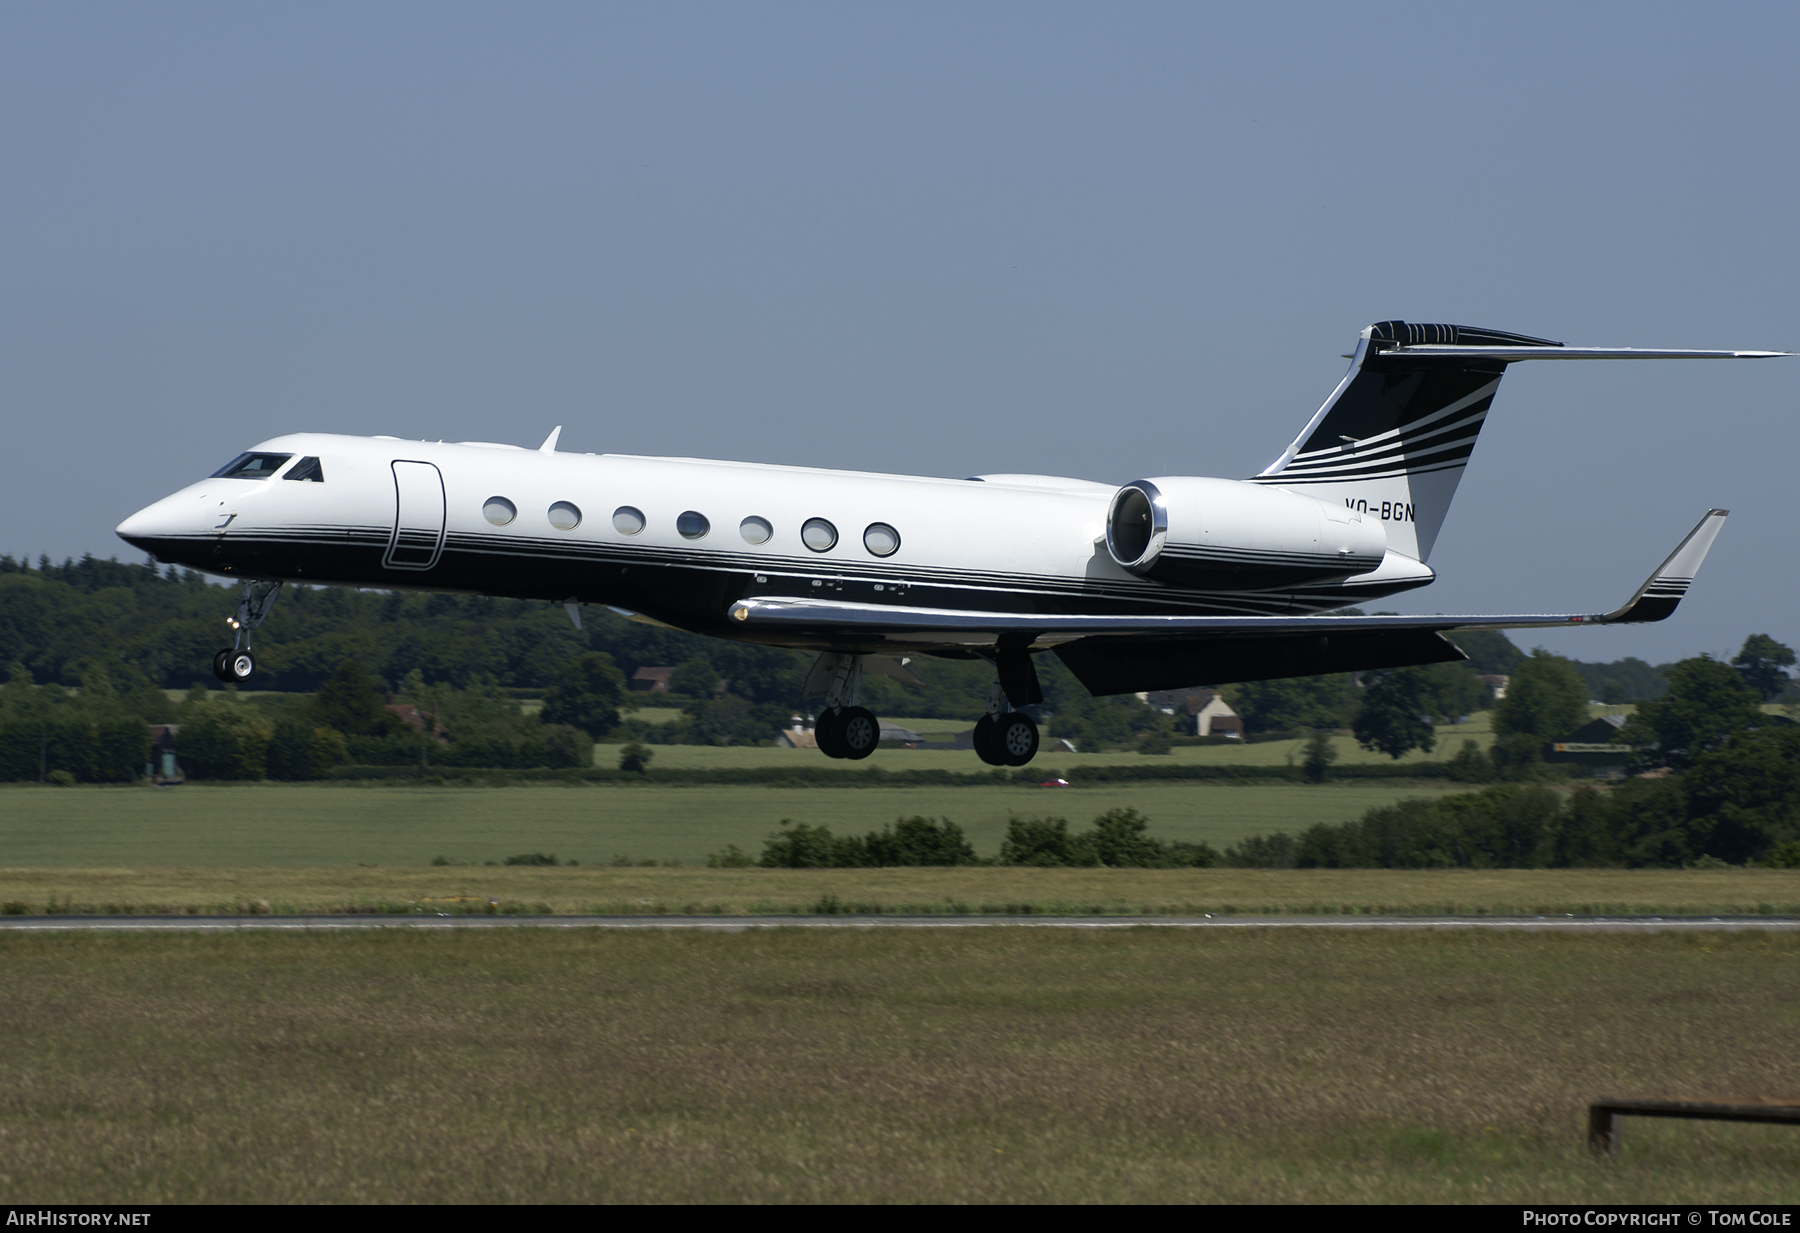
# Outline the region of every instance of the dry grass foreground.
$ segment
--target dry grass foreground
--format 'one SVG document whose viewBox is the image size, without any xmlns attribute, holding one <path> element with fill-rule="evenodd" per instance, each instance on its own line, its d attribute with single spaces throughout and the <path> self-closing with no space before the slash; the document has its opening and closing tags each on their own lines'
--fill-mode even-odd
<svg viewBox="0 0 1800 1233">
<path fill-rule="evenodd" d="M 965 933 L 779 931 L 718 935 L 514 930 L 473 934 L 0 936 L 9 994 L 0 1005 L 0 1194 L 10 1203 L 291 1202 L 1782 1202 L 1800 1202 L 1800 1139 L 1793 1128 L 1626 1121 L 1620 1161 L 1593 1161 L 1584 1146 L 1583 1104 L 1593 1096 L 1796 1093 L 1797 942 L 1767 935 L 1550 936 L 1131 931 L 1097 934 L 1022 929 Z"/>
<path fill-rule="evenodd" d="M 834 912 L 922 914 L 990 913 L 1148 915 L 1376 914 L 1525 915 L 1800 915 L 1800 871 L 1751 869 L 1695 870 L 1187 870 L 972 868 L 829 870 L 470 866 L 290 867 L 193 867 L 0 869 L 0 908 L 9 913 L 253 914 L 485 912 L 491 900 L 505 914 L 622 915 L 720 915 Z"/>
</svg>

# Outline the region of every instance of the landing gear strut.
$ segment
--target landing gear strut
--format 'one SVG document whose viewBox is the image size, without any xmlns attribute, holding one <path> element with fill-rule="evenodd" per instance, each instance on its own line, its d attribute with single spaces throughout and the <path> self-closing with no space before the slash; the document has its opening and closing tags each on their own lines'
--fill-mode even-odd
<svg viewBox="0 0 1800 1233">
<path fill-rule="evenodd" d="M 854 704 L 862 673 L 862 656 L 826 652 L 821 654 L 807 678 L 804 693 L 809 697 L 824 693 L 825 703 L 815 724 L 815 738 L 820 749 L 829 757 L 854 760 L 866 758 L 879 746 L 880 722 L 870 710 Z"/>
<path fill-rule="evenodd" d="M 1043 695 L 1028 648 L 1030 639 L 1017 636 L 1002 636 L 991 657 L 996 666 L 998 679 L 990 694 L 988 712 L 976 724 L 972 743 L 979 757 L 988 764 L 998 766 L 1024 766 L 1035 757 L 1039 744 L 1039 734 L 1036 722 L 1029 714 L 1015 708 L 1043 702 Z"/>
<path fill-rule="evenodd" d="M 241 596 L 236 614 L 227 620 L 235 632 L 233 645 L 216 653 L 212 662 L 213 671 L 220 680 L 230 683 L 240 683 L 250 678 L 255 670 L 255 659 L 251 649 L 254 631 L 266 620 L 280 592 L 281 582 L 245 580 L 241 582 Z"/>
</svg>

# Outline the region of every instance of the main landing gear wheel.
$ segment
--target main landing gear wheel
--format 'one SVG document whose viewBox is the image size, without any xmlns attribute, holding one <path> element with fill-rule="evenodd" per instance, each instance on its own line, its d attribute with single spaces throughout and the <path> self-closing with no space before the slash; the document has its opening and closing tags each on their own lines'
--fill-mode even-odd
<svg viewBox="0 0 1800 1233">
<path fill-rule="evenodd" d="M 228 648 L 222 650 L 215 655 L 213 662 L 214 673 L 220 680 L 230 683 L 240 683 L 250 678 L 255 670 L 255 661 L 252 653 L 247 650 L 233 650 Z"/>
<path fill-rule="evenodd" d="M 845 713 L 842 708 L 831 708 L 820 713 L 815 724 L 814 734 L 818 748 L 830 758 L 843 758 L 847 756 L 840 739 L 841 722 Z"/>
<path fill-rule="evenodd" d="M 973 732 L 972 745 L 981 760 L 989 765 L 1000 766 L 1006 765 L 1003 754 L 995 742 L 996 721 L 991 714 L 984 714 L 978 719 Z"/>
<path fill-rule="evenodd" d="M 838 756 L 854 760 L 866 759 L 878 747 L 880 736 L 880 725 L 875 715 L 868 709 L 859 706 L 848 708 L 841 712 L 834 733 L 840 752 Z"/>
<path fill-rule="evenodd" d="M 994 721 L 991 747 L 999 754 L 1003 765 L 1024 766 L 1034 758 L 1039 744 L 1038 728 L 1031 716 L 1022 712 L 1010 712 Z"/>
</svg>

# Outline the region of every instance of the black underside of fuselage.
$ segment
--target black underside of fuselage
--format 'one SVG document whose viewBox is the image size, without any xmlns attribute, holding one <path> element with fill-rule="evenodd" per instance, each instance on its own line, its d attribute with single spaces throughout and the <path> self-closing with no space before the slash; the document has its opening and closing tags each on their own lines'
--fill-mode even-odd
<svg viewBox="0 0 1800 1233">
<path fill-rule="evenodd" d="M 1277 615 L 1314 612 L 1374 600 L 1421 583 L 1360 586 L 1350 582 L 1279 592 L 1200 592 L 1152 582 L 962 572 L 885 563 L 821 562 L 756 560 L 722 552 L 716 565 L 692 551 L 629 546 L 526 542 L 498 551 L 477 537 L 450 536 L 429 568 L 396 568 L 388 564 L 391 529 L 366 528 L 165 538 L 132 537 L 129 542 L 160 561 L 218 575 L 306 584 L 454 592 L 503 598 L 607 605 L 633 611 L 693 632 L 771 645 L 851 650 L 878 647 L 884 640 L 879 633 L 858 633 L 852 641 L 820 632 L 745 628 L 725 616 L 734 602 L 747 597 L 789 597 L 917 608 L 1037 614 L 1144 615 Z"/>
</svg>

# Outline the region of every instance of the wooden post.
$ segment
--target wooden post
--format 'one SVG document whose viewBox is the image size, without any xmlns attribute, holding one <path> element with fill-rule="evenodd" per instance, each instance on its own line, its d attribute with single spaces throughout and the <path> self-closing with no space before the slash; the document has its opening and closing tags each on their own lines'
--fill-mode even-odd
<svg viewBox="0 0 1800 1233">
<path fill-rule="evenodd" d="M 1596 1155 L 1614 1158 L 1618 1155 L 1619 1146 L 1613 1107 L 1603 1103 L 1594 1103 L 1589 1106 L 1588 1144 L 1591 1151 Z"/>
</svg>

